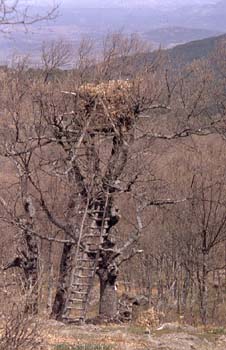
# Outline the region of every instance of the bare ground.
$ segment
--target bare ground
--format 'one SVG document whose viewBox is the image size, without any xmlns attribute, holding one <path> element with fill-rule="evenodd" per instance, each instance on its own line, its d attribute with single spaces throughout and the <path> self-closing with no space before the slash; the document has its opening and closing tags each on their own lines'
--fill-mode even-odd
<svg viewBox="0 0 226 350">
<path fill-rule="evenodd" d="M 197 329 L 188 326 L 178 327 L 177 325 L 173 325 L 160 330 L 151 330 L 131 325 L 107 325 L 103 326 L 89 325 L 80 326 L 66 325 L 53 321 L 47 321 L 44 327 L 45 350 L 103 350 L 143 350 L 147 349 L 152 350 L 226 350 L 226 329 L 220 328 L 214 328 L 206 330 L 202 329 Z"/>
</svg>

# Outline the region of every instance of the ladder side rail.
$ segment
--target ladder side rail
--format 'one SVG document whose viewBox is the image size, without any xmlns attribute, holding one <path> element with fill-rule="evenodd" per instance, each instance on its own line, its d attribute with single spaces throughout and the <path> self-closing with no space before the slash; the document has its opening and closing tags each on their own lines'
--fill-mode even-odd
<svg viewBox="0 0 226 350">
<path fill-rule="evenodd" d="M 94 282 L 96 272 L 98 261 L 100 257 L 100 247 L 99 247 L 95 260 L 93 269 L 93 273 L 89 286 L 87 290 L 87 295 L 84 308 L 83 322 L 84 324 L 85 320 L 87 312 L 90 295 Z M 100 245 L 101 243 L 102 237 L 106 230 L 105 225 L 105 220 L 104 220 L 106 215 L 109 199 L 109 194 L 107 191 L 105 203 L 102 220 L 100 232 Z"/>
<path fill-rule="evenodd" d="M 76 251 L 74 257 L 74 262 L 73 267 L 71 273 L 69 285 L 67 296 L 67 299 L 65 304 L 65 308 L 63 314 L 65 315 L 67 311 L 71 293 L 73 289 L 73 285 L 74 277 L 77 266 L 76 262 L 80 251 L 80 246 L 84 229 L 85 221 L 87 216 L 89 204 L 89 202 L 87 199 L 87 204 L 83 215 L 79 233 L 79 236 L 77 244 Z"/>
</svg>

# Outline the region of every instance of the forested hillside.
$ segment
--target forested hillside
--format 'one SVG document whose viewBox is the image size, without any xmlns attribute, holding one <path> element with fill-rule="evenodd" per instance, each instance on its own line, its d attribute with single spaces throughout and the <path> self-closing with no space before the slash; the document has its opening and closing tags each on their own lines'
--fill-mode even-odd
<svg viewBox="0 0 226 350">
<path fill-rule="evenodd" d="M 226 35 L 220 35 L 200 40 L 196 40 L 180 45 L 178 45 L 170 49 L 162 50 L 162 53 L 170 59 L 171 64 L 178 68 L 179 65 L 183 66 L 187 64 L 192 63 L 192 61 L 202 59 L 206 59 L 211 56 L 211 55 L 218 46 L 218 43 L 225 39 Z M 153 51 L 155 52 L 148 53 L 144 55 L 144 60 L 148 59 L 148 60 L 152 61 L 158 54 L 157 50 Z"/>
<path fill-rule="evenodd" d="M 208 58 L 217 47 L 218 43 L 223 40 L 225 39 L 226 35 L 219 35 L 221 36 L 212 37 L 200 40 L 192 41 L 182 45 L 179 45 L 172 49 L 168 51 L 171 62 L 176 62 L 176 64 L 180 64 L 180 62 L 182 62 L 186 64 L 191 62 L 196 59 Z"/>
</svg>

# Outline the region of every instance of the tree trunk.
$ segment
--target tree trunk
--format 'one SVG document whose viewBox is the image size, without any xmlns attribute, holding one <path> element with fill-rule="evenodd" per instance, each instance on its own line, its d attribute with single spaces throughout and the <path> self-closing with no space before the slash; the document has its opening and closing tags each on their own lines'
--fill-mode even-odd
<svg viewBox="0 0 226 350">
<path fill-rule="evenodd" d="M 190 273 L 186 268 L 185 271 L 185 275 L 183 280 L 182 291 L 182 304 L 183 312 L 185 312 L 187 307 L 187 302 L 190 289 L 191 279 Z"/>
<path fill-rule="evenodd" d="M 208 272 L 207 268 L 208 260 L 207 241 L 207 234 L 205 230 L 204 230 L 203 234 L 202 251 L 202 258 L 201 277 L 201 282 L 199 287 L 200 291 L 200 310 L 202 322 L 206 325 L 208 316 L 208 295 L 207 278 Z"/>
<path fill-rule="evenodd" d="M 39 260 L 39 251 L 37 238 L 33 235 L 29 233 L 29 225 L 28 229 L 23 231 L 21 237 L 17 251 L 18 251 L 19 255 L 14 258 L 13 261 L 9 262 L 4 268 L 5 271 L 11 268 L 19 268 L 22 273 L 22 278 L 21 278 L 23 285 L 23 290 L 25 294 L 26 299 L 25 312 L 32 314 L 37 314 L 38 312 L 39 283 L 38 276 L 39 278 L 38 258 Z"/>
<path fill-rule="evenodd" d="M 111 319 L 115 318 L 117 314 L 118 309 L 117 292 L 116 282 L 117 278 L 117 274 L 115 274 L 115 271 L 110 272 L 106 270 L 102 270 L 101 273 L 99 270 L 98 274 L 100 282 L 100 290 L 99 311 L 99 315 L 106 318 Z"/>
<path fill-rule="evenodd" d="M 27 246 L 27 256 L 23 263 L 23 268 L 25 276 L 25 289 L 28 294 L 27 299 L 26 311 L 33 314 L 37 314 L 38 312 L 39 285 L 39 281 L 38 279 L 39 275 L 38 270 L 38 264 L 39 252 L 37 238 L 33 235 L 28 232 L 25 232 L 25 238 Z"/>
<path fill-rule="evenodd" d="M 197 271 L 197 276 L 199 289 L 200 309 L 200 313 L 201 319 L 203 324 L 206 325 L 208 317 L 208 297 L 207 278 L 208 273 L 207 270 L 207 259 L 208 257 L 206 253 L 204 251 L 203 255 L 202 260 L 201 274 L 200 271 Z"/>
<path fill-rule="evenodd" d="M 55 297 L 52 309 L 51 317 L 58 320 L 62 320 L 63 313 L 65 306 L 65 305 L 67 298 L 67 293 L 69 285 L 71 271 L 72 269 L 72 265 L 74 250 L 74 245 L 65 242 L 61 258 L 60 269 L 57 288 Z"/>
<path fill-rule="evenodd" d="M 47 265 L 47 303 L 46 308 L 49 315 L 49 312 L 51 312 L 52 308 L 53 290 L 53 288 L 54 282 L 53 284 L 54 279 L 53 268 L 53 263 L 52 259 L 53 253 L 52 248 L 53 250 L 53 242 L 49 242 L 48 244 L 48 248 Z"/>
</svg>

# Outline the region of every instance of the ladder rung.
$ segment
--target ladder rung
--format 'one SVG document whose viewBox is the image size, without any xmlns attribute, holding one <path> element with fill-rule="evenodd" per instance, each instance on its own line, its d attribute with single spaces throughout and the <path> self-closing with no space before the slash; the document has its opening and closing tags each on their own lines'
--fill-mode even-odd
<svg viewBox="0 0 226 350">
<path fill-rule="evenodd" d="M 77 317 L 75 318 L 69 317 L 65 315 L 64 317 L 63 315 L 63 318 L 68 320 L 75 321 L 80 321 L 84 319 L 84 316 Z"/>
<path fill-rule="evenodd" d="M 95 238 L 107 237 L 109 235 L 105 233 L 105 234 L 100 235 L 102 234 L 97 235 L 93 235 L 85 236 L 84 239 L 89 238 L 91 237 L 92 239 L 92 237 Z M 86 244 L 88 244 L 87 242 Z M 93 244 L 92 242 L 91 244 Z"/>
<path fill-rule="evenodd" d="M 111 219 L 108 217 L 104 218 L 92 218 L 96 221 L 108 221 Z"/>
<path fill-rule="evenodd" d="M 91 275 L 86 275 L 88 276 L 84 275 L 74 275 L 75 278 L 89 278 L 93 276 Z"/>
<path fill-rule="evenodd" d="M 97 253 L 100 248 L 100 246 L 94 246 L 96 247 L 90 246 L 89 247 L 89 248 L 87 252 L 87 253 L 91 253 L 89 254 L 93 253 Z"/>
<path fill-rule="evenodd" d="M 98 232 L 94 231 L 96 232 L 92 233 L 86 235 L 85 234 L 83 238 L 93 237 L 97 238 L 95 237 L 100 237 L 101 236 L 101 232 L 98 227 Z"/>
<path fill-rule="evenodd" d="M 106 236 L 108 236 L 108 233 L 101 233 L 103 234 L 99 233 L 98 235 L 91 234 L 87 235 L 84 235 L 83 239 L 91 237 L 96 238 L 100 238 Z"/>
<path fill-rule="evenodd" d="M 88 292 L 76 291 L 71 291 L 72 294 L 77 294 L 86 295 L 87 293 Z"/>
<path fill-rule="evenodd" d="M 73 298 L 69 299 L 69 303 L 70 302 L 78 301 L 83 302 L 83 299 L 79 298 Z"/>
<path fill-rule="evenodd" d="M 77 266 L 76 264 L 76 260 L 75 263 L 76 270 L 77 269 L 82 269 L 84 265 L 84 267 L 89 267 L 91 265 L 92 267 L 91 262 L 93 263 L 93 261 L 91 260 L 88 261 L 84 262 L 78 262 Z"/>
<path fill-rule="evenodd" d="M 94 209 L 89 211 L 89 214 L 102 213 L 104 213 L 104 207 L 103 209 L 99 208 L 101 209 Z"/>
<path fill-rule="evenodd" d="M 80 322 L 84 320 L 84 317 L 82 316 L 79 318 L 70 318 L 66 316 L 63 316 L 63 319 L 67 321 L 69 323 L 75 323 Z"/>
<path fill-rule="evenodd" d="M 84 310 L 84 308 L 83 307 L 79 307 L 81 308 L 74 306 L 76 305 L 73 306 L 72 304 L 71 306 L 69 305 L 68 304 L 67 309 L 75 309 L 79 311 L 80 310 Z"/>
<path fill-rule="evenodd" d="M 98 243 L 88 242 L 85 244 L 87 245 L 91 246 L 90 245 L 94 246 L 98 246 Z"/>
<path fill-rule="evenodd" d="M 99 226 L 90 226 L 89 228 L 93 230 L 96 230 L 100 231 L 101 227 L 101 225 Z M 109 224 L 105 222 L 103 228 L 104 229 L 105 229 L 109 228 Z M 86 237 L 85 235 L 84 237 Z"/>
<path fill-rule="evenodd" d="M 102 236 L 100 234 L 96 235 L 91 234 L 87 234 L 86 236 L 85 234 L 83 238 L 92 237 L 96 238 L 96 237 L 100 238 Z"/>
<path fill-rule="evenodd" d="M 82 286 L 80 287 L 86 287 L 90 286 L 90 284 L 80 283 L 74 283 L 73 282 L 72 287 Z"/>
<path fill-rule="evenodd" d="M 76 259 L 77 261 L 81 261 L 85 262 L 89 261 L 90 262 L 92 260 L 88 259 Z"/>
<path fill-rule="evenodd" d="M 89 271 L 87 270 L 93 271 L 94 267 L 94 265 L 90 266 L 83 266 L 77 267 L 76 272 L 74 273 L 78 272 L 78 269 L 81 273 L 83 269 L 87 271 Z"/>
<path fill-rule="evenodd" d="M 97 246 L 89 245 L 89 247 L 87 251 L 87 253 L 91 253 L 89 254 L 94 253 L 98 252 L 98 250 L 102 247 L 99 245 Z"/>
</svg>

